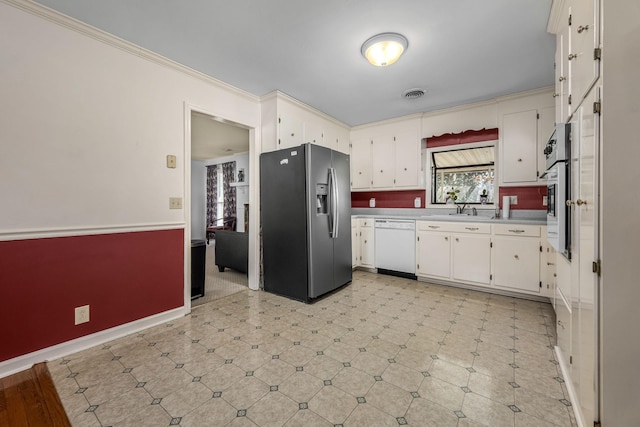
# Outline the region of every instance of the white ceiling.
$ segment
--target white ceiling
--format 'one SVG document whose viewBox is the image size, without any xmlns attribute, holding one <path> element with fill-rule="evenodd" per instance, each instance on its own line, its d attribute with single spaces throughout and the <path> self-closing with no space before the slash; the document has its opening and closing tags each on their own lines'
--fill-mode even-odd
<svg viewBox="0 0 640 427">
<path fill-rule="evenodd" d="M 235 154 L 249 152 L 249 130 L 235 125 L 217 120 L 210 116 L 192 111 L 191 130 L 191 159 L 196 160 L 206 160 L 229 156 Z"/>
<path fill-rule="evenodd" d="M 37 0 L 38 2 L 244 90 L 260 96 L 277 89 L 351 126 L 488 99 L 506 94 L 553 85 L 554 37 L 545 31 L 552 0 L 207 0 Z M 399 32 L 408 38 L 409 46 L 404 56 L 393 66 L 379 68 L 371 66 L 360 54 L 361 43 L 380 32 Z M 413 100 L 402 99 L 402 93 L 409 88 L 426 88 L 426 96 Z"/>
</svg>

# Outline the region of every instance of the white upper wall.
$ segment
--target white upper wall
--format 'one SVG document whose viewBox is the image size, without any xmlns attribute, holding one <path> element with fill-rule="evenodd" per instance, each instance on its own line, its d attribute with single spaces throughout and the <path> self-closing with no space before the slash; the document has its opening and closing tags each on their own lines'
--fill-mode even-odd
<svg viewBox="0 0 640 427">
<path fill-rule="evenodd" d="M 84 34 L 4 3 L 0 3 L 0 129 L 0 195 L 3 201 L 0 219 L 0 234 L 23 231 L 178 223 L 184 223 L 184 210 L 169 210 L 169 197 L 185 197 L 184 173 L 190 148 L 185 147 L 185 104 L 216 116 L 257 129 L 260 125 L 260 107 L 258 98 L 203 77 L 183 72 L 171 64 L 132 54 L 131 46 L 106 37 L 110 44 L 96 38 L 95 31 L 87 27 Z M 177 155 L 178 168 L 166 168 L 167 154 Z"/>
</svg>

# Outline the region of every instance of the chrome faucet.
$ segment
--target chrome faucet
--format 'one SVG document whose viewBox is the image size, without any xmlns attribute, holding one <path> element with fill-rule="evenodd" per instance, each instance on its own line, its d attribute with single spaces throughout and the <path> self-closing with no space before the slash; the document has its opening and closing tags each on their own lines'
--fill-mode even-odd
<svg viewBox="0 0 640 427">
<path fill-rule="evenodd" d="M 456 213 L 459 214 L 463 214 L 465 207 L 466 209 L 467 204 L 465 202 L 462 206 L 456 205 Z"/>
<path fill-rule="evenodd" d="M 477 216 L 477 209 L 474 207 L 472 207 L 472 214 L 473 216 Z"/>
</svg>

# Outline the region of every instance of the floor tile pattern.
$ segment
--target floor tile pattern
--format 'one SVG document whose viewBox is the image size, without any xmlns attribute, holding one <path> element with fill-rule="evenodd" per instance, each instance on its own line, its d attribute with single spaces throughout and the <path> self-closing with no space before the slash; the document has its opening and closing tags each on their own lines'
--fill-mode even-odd
<svg viewBox="0 0 640 427">
<path fill-rule="evenodd" d="M 189 316 L 50 362 L 48 366 L 73 426 L 410 426 L 575 426 L 567 392 L 553 352 L 555 315 L 549 304 L 356 271 L 352 284 L 310 305 L 266 293 L 246 290 L 194 308 Z"/>
</svg>

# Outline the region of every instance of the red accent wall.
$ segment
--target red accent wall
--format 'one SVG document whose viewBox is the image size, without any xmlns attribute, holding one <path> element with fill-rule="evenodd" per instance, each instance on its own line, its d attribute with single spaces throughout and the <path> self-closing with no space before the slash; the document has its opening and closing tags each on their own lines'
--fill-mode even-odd
<svg viewBox="0 0 640 427">
<path fill-rule="evenodd" d="M 184 302 L 184 230 L 167 230 L 26 240 L 0 242 L 0 361 L 6 360 L 83 336 L 182 306 Z M 74 326 L 74 307 L 90 304 L 90 322 Z"/>
<path fill-rule="evenodd" d="M 407 190 L 403 191 L 385 191 L 363 192 L 351 192 L 352 207 L 357 208 L 369 208 L 369 201 L 372 197 L 376 199 L 376 208 L 414 208 L 414 201 L 416 197 L 421 197 L 421 208 L 425 207 L 425 190 Z"/>
<path fill-rule="evenodd" d="M 543 196 L 547 195 L 547 186 L 533 186 L 531 187 L 500 187 L 499 192 L 499 200 L 500 208 L 502 208 L 502 200 L 503 196 L 518 196 L 518 205 L 511 205 L 510 209 L 515 210 L 546 210 L 546 208 L 543 204 Z"/>
</svg>

